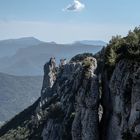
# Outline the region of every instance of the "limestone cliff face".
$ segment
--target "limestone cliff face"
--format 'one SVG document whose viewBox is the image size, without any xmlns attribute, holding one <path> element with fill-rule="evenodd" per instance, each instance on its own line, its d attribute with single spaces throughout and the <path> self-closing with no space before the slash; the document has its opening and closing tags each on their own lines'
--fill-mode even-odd
<svg viewBox="0 0 140 140">
<path fill-rule="evenodd" d="M 76 140 L 80 140 L 99 139 L 99 130 L 98 112 L 99 100 L 98 79 L 94 72 L 96 68 L 96 63 L 97 63 L 95 59 L 91 57 L 92 58 L 85 59 L 84 63 L 80 62 L 72 62 L 64 65 L 60 65 L 59 69 L 58 70 L 58 74 L 55 82 L 50 91 L 51 95 L 50 99 L 54 97 L 55 97 L 55 101 L 51 104 L 47 110 L 48 110 L 48 118 L 44 126 L 43 133 L 42 131 L 43 140 L 72 140 L 70 139 Z M 46 100 L 45 97 L 44 100 Z"/>
<path fill-rule="evenodd" d="M 103 76 L 103 94 L 102 99 L 104 110 L 101 126 L 102 136 L 102 140 L 139 140 L 140 138 L 140 62 L 137 62 L 133 60 L 128 60 L 124 59 L 119 62 L 116 66 L 112 76 L 110 80 L 108 80 L 106 71 L 104 71 Z"/>
<path fill-rule="evenodd" d="M 42 99 L 46 101 L 47 105 L 42 107 L 41 112 L 47 112 L 45 117 L 46 119 L 42 134 L 43 140 L 100 140 L 98 139 L 107 140 L 138 140 L 140 137 L 140 108 L 139 110 L 140 98 L 139 94 L 140 92 L 140 62 L 124 59 L 123 59 L 116 65 L 110 78 L 107 76 L 111 74 L 105 68 L 102 74 L 96 75 L 95 71 L 97 66 L 96 61 L 93 57 L 89 57 L 79 62 L 71 62 L 60 66 L 57 70 L 57 74 L 56 79 L 53 85 L 49 90 L 49 94 L 51 93 L 48 99 L 54 100 L 48 105 L 47 97 Z M 103 116 L 101 116 L 101 121 L 99 121 L 99 104 L 103 105 Z M 101 95 L 99 93 L 99 88 L 103 89 L 102 90 Z M 102 85 L 99 85 L 99 80 L 101 81 Z M 99 95 L 101 98 L 101 103 L 99 97 Z M 101 80 L 99 75 L 101 75 Z M 47 92 L 44 94 L 48 94 Z"/>
<path fill-rule="evenodd" d="M 55 58 L 51 58 L 49 62 L 44 65 L 44 76 L 42 88 L 41 92 L 41 96 L 42 102 L 44 98 L 49 97 L 50 92 L 49 92 L 53 85 L 56 79 L 56 75 L 57 71 L 56 65 Z"/>
</svg>

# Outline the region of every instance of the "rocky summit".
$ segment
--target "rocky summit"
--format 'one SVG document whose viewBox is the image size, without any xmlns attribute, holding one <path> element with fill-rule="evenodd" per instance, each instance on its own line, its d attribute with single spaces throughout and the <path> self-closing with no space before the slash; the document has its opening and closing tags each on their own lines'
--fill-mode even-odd
<svg viewBox="0 0 140 140">
<path fill-rule="evenodd" d="M 61 59 L 59 67 L 58 65 L 57 67 L 55 58 L 51 58 L 44 66 L 44 78 L 40 98 L 31 106 L 23 111 L 0 128 L 0 140 L 72 140 L 140 140 L 140 28 L 136 28 L 134 31 L 129 33 L 127 37 L 123 38 L 117 36 L 112 39 L 106 48 L 104 48 L 98 53 L 94 55 L 88 53 L 84 54 L 80 54 L 74 57 L 68 62 L 64 59 Z"/>
</svg>

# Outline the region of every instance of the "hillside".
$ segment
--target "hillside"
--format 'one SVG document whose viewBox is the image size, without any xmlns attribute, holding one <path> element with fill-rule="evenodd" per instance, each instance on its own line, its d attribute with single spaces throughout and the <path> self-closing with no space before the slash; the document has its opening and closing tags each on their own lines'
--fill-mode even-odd
<svg viewBox="0 0 140 140">
<path fill-rule="evenodd" d="M 35 77 L 30 77 L 32 76 L 26 77 L 22 77 L 9 75 L 2 73 L 0 73 L 0 122 L 3 122 L 8 120 L 24 109 L 30 105 L 39 97 L 40 93 L 41 86 L 42 82 L 42 77 L 37 76 Z"/>
</svg>

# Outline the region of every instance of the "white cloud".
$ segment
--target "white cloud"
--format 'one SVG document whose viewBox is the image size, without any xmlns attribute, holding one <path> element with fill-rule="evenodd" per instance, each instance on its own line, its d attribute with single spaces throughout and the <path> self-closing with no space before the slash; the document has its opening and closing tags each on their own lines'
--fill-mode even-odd
<svg viewBox="0 0 140 140">
<path fill-rule="evenodd" d="M 71 11 L 78 12 L 84 9 L 85 7 L 85 5 L 78 0 L 74 0 L 74 2 L 73 3 L 68 5 L 67 7 L 62 10 L 64 11 Z"/>
</svg>

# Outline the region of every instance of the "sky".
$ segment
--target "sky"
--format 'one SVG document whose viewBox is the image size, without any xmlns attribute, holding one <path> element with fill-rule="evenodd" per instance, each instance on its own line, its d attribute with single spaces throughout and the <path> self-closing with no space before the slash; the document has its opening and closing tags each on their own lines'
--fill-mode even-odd
<svg viewBox="0 0 140 140">
<path fill-rule="evenodd" d="M 43 41 L 54 41 L 60 43 L 68 43 L 79 40 L 102 40 L 108 42 L 113 35 L 120 35 L 125 36 L 129 30 L 135 27 L 140 25 L 140 0 L 0 0 L 0 40 L 12 38 L 16 38 L 32 36 L 37 38 Z"/>
</svg>

